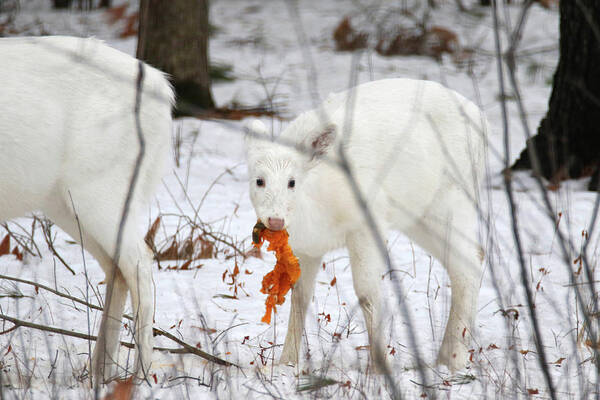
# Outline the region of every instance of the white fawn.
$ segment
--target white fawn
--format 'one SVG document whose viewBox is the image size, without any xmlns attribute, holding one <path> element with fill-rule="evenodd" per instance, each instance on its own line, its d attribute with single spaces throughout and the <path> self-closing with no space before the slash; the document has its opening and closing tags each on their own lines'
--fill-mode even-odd
<svg viewBox="0 0 600 400">
<path fill-rule="evenodd" d="M 485 118 L 478 107 L 457 93 L 433 82 L 404 79 L 391 79 L 367 83 L 345 92 L 331 95 L 318 109 L 300 114 L 273 142 L 264 125 L 259 120 L 248 124 L 247 149 L 251 200 L 258 218 L 271 230 L 288 229 L 291 247 L 300 260 L 301 276 L 293 289 L 291 311 L 281 362 L 297 364 L 308 303 L 314 290 L 315 276 L 324 253 L 345 246 L 349 252 L 355 291 L 363 312 L 371 345 L 371 357 L 383 355 L 379 286 L 386 264 L 361 206 L 344 170 L 339 167 L 341 147 L 349 169 L 377 229 L 383 237 L 391 229 L 399 230 L 445 265 L 451 281 L 451 308 L 446 330 L 437 361 L 455 371 L 466 366 L 471 332 L 476 312 L 483 254 L 477 240 L 477 204 L 479 185 L 484 175 L 485 135 L 489 128 Z"/>
</svg>

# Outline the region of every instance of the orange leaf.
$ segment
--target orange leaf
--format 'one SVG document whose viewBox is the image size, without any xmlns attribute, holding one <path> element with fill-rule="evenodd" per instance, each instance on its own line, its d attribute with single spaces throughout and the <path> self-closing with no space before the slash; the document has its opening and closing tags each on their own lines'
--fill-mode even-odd
<svg viewBox="0 0 600 400">
<path fill-rule="evenodd" d="M 334 277 L 330 283 L 330 286 L 334 286 L 335 285 L 337 280 L 335 276 Z"/>
<path fill-rule="evenodd" d="M 253 239 L 259 239 L 254 241 L 254 246 L 259 249 L 265 240 L 269 241 L 268 251 L 274 251 L 277 261 L 273 270 L 263 277 L 261 292 L 268 295 L 265 302 L 266 306 L 266 312 L 260 321 L 270 324 L 272 311 L 276 313 L 276 306 L 284 303 L 286 294 L 293 286 L 299 278 L 301 273 L 298 259 L 294 255 L 291 248 L 288 243 L 288 234 L 286 230 L 274 231 L 261 227 L 262 225 L 259 221 L 253 230 Z"/>
</svg>

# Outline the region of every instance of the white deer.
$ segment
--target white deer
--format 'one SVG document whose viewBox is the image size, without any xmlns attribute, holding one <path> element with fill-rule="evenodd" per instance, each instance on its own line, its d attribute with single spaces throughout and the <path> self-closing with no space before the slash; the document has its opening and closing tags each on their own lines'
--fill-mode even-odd
<svg viewBox="0 0 600 400">
<path fill-rule="evenodd" d="M 467 365 L 470 336 L 476 312 L 483 254 L 478 242 L 477 227 L 477 204 L 479 185 L 484 173 L 485 134 L 489 129 L 485 118 L 478 107 L 457 93 L 433 82 L 404 79 L 391 79 L 367 83 L 345 92 L 331 95 L 318 109 L 302 113 L 273 142 L 263 123 L 257 120 L 247 125 L 247 155 L 251 200 L 259 220 L 272 230 L 288 229 L 291 247 L 300 260 L 301 275 L 293 290 L 288 329 L 280 362 L 297 364 L 308 303 L 313 293 L 316 272 L 325 253 L 345 245 L 349 252 L 355 291 L 364 316 L 371 345 L 371 358 L 383 355 L 381 332 L 380 296 L 379 285 L 387 266 L 358 197 L 363 198 L 379 235 L 385 235 L 390 228 L 399 230 L 445 265 L 451 281 L 451 305 L 449 318 L 437 361 L 455 371 Z M 344 169 L 340 167 L 340 151 L 344 154 L 351 177 L 356 182 L 360 196 L 353 188 Z"/>
<path fill-rule="evenodd" d="M 162 73 L 148 66 L 141 67 L 137 60 L 96 40 L 65 37 L 0 39 L 0 220 L 8 220 L 36 210 L 41 211 L 77 241 L 82 233 L 82 245 L 96 258 L 109 280 L 113 278 L 113 290 L 105 309 L 92 361 L 94 376 L 108 379 L 122 372 L 117 369 L 119 334 L 125 301 L 130 291 L 135 320 L 134 337 L 138 349 L 135 368 L 138 377 L 144 377 L 151 365 L 153 338 L 152 334 L 154 297 L 152 277 L 152 255 L 138 226 L 138 217 L 143 216 L 145 205 L 151 197 L 167 165 L 170 144 L 172 89 Z M 119 226 L 139 150 L 135 109 L 139 68 L 143 68 L 139 115 L 140 128 L 145 142 L 145 152 L 123 229 L 118 265 L 113 269 Z"/>
</svg>

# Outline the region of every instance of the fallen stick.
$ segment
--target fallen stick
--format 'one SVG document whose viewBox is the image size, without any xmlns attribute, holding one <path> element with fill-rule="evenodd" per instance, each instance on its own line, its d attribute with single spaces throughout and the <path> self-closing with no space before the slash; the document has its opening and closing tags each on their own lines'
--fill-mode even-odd
<svg viewBox="0 0 600 400">
<path fill-rule="evenodd" d="M 159 329 L 153 328 L 156 335 L 162 335 L 174 341 L 182 346 L 184 348 L 175 349 L 171 348 L 155 347 L 152 349 L 160 351 L 166 351 L 173 354 L 184 354 L 189 353 L 197 355 L 209 361 L 214 362 L 220 365 L 229 366 L 237 366 L 237 365 L 205 352 L 194 347 L 182 341 L 170 334 Z M 0 314 L 0 319 L 8 321 L 12 323 L 17 327 L 25 327 L 50 332 L 82 339 L 96 341 L 98 336 L 89 335 L 74 331 L 67 330 L 44 325 L 37 324 L 25 321 L 2 314 Z M 133 343 L 120 341 L 120 344 L 125 347 L 132 349 L 136 348 Z M 3 334 L 13 330 L 12 328 L 3 332 Z"/>
</svg>

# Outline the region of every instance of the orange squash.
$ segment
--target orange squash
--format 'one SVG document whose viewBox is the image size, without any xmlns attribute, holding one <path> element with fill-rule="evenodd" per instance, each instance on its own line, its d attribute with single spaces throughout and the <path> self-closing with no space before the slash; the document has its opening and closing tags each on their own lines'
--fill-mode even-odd
<svg viewBox="0 0 600 400">
<path fill-rule="evenodd" d="M 276 231 L 269 230 L 259 220 L 253 230 L 253 243 L 257 250 L 261 248 L 265 240 L 269 241 L 268 251 L 274 251 L 277 261 L 273 270 L 263 277 L 261 292 L 268 295 L 265 302 L 266 306 L 266 312 L 260 321 L 270 324 L 272 311 L 276 313 L 276 306 L 283 304 L 285 300 L 285 296 L 294 285 L 299 278 L 301 272 L 298 259 L 294 255 L 291 248 L 288 243 L 288 239 L 289 235 L 286 230 Z"/>
</svg>

